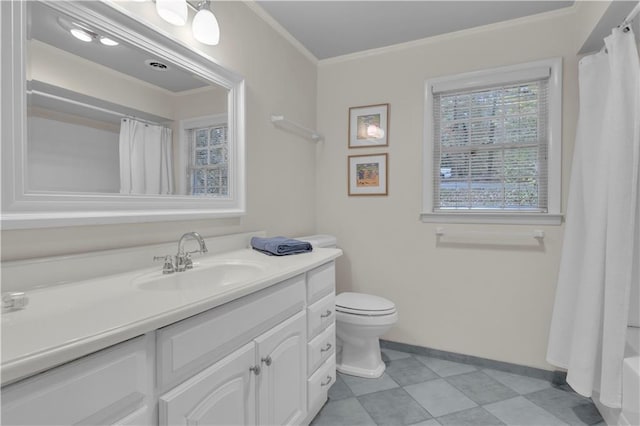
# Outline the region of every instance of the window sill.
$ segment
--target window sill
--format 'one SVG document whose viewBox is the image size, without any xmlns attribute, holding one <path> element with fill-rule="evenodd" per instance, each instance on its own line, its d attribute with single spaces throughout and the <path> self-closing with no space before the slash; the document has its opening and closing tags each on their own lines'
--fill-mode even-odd
<svg viewBox="0 0 640 426">
<path fill-rule="evenodd" d="M 448 212 L 444 213 L 440 212 L 438 213 L 421 213 L 420 217 L 422 222 L 429 223 L 450 223 L 473 224 L 501 224 L 508 225 L 512 224 L 533 225 L 560 225 L 563 220 L 563 214 L 537 213 L 510 213 L 476 212 L 472 213 L 468 212 Z"/>
</svg>

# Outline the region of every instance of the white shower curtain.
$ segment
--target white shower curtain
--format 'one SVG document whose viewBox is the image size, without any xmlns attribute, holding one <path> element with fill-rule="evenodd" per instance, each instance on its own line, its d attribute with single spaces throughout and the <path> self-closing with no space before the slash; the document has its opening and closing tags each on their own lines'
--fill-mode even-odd
<svg viewBox="0 0 640 426">
<path fill-rule="evenodd" d="M 640 214 L 638 189 L 640 150 L 640 66 L 634 33 L 617 28 L 604 40 L 607 51 L 583 58 L 579 65 L 580 110 L 572 168 L 564 241 L 548 348 L 547 359 L 550 363 L 567 369 L 567 382 L 580 394 L 590 397 L 595 390 L 604 406 L 617 407 L 621 406 L 621 375 L 629 310 L 629 294 L 631 285 L 639 286 L 640 240 Z"/>
<path fill-rule="evenodd" d="M 162 126 L 147 124 L 131 118 L 123 118 L 121 122 L 119 147 L 120 157 L 120 179 L 121 187 L 120 192 L 124 194 L 172 194 L 173 188 L 172 159 L 171 129 Z"/>
</svg>

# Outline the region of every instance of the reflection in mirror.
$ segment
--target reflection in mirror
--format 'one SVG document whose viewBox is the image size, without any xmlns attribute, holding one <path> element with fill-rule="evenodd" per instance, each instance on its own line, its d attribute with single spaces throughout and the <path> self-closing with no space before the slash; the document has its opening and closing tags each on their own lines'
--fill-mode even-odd
<svg viewBox="0 0 640 426">
<path fill-rule="evenodd" d="M 28 108 L 27 113 L 26 192 L 32 194 L 50 193 L 160 195 L 188 195 L 224 198 L 229 196 L 230 154 L 228 135 L 228 90 L 185 70 L 176 64 L 161 60 L 115 36 L 98 31 L 89 24 L 67 16 L 40 3 L 30 2 L 30 11 L 28 31 L 26 75 Z"/>
</svg>

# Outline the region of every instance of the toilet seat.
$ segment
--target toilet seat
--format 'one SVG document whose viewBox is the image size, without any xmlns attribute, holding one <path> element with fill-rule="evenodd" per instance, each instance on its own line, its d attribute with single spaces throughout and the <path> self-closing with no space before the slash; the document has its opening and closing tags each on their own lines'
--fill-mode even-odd
<svg viewBox="0 0 640 426">
<path fill-rule="evenodd" d="M 337 295 L 335 303 L 337 312 L 341 312 L 346 314 L 362 316 L 382 316 L 395 314 L 396 310 L 394 303 L 382 297 L 366 294 L 350 292 L 345 292 Z"/>
<path fill-rule="evenodd" d="M 382 311 L 374 311 L 351 309 L 343 307 L 336 306 L 336 312 L 339 312 L 352 315 L 365 316 L 380 316 L 391 315 L 396 312 L 395 308 L 393 309 Z"/>
</svg>

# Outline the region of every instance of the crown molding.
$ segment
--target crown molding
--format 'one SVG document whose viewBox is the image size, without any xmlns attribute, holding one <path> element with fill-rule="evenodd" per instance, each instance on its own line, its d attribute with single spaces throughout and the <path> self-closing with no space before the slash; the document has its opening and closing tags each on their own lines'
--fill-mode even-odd
<svg viewBox="0 0 640 426">
<path fill-rule="evenodd" d="M 254 0 L 242 0 L 244 4 L 283 37 L 302 54 L 315 65 L 318 65 L 319 61 L 317 57 L 314 55 L 303 45 L 296 39 L 281 25 L 269 14 Z"/>
<path fill-rule="evenodd" d="M 564 8 L 499 22 L 442 34 L 383 47 L 366 50 L 329 58 L 318 60 L 318 66 L 330 65 L 370 57 L 381 55 L 392 52 L 415 48 L 448 40 L 472 36 L 481 33 L 514 27 L 569 15 L 575 14 L 577 9 L 578 0 L 573 5 Z"/>
</svg>

